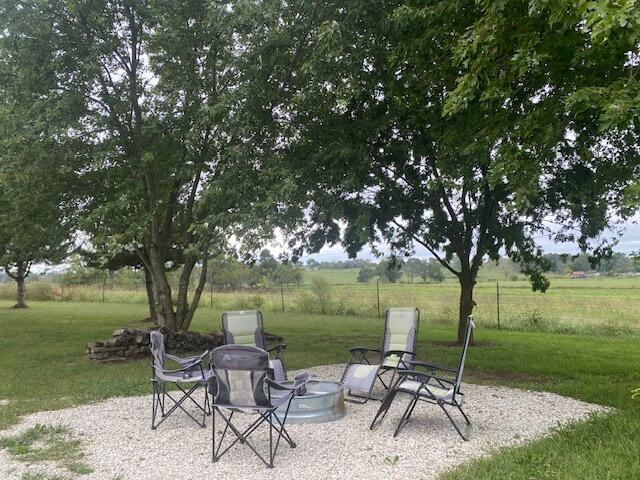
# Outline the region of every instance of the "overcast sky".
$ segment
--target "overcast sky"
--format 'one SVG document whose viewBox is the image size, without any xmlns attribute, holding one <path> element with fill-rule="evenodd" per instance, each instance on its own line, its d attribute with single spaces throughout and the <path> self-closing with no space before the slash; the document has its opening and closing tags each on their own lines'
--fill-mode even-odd
<svg viewBox="0 0 640 480">
<path fill-rule="evenodd" d="M 624 233 L 619 242 L 613 249 L 619 252 L 628 253 L 640 251 L 640 224 L 635 222 L 640 222 L 640 214 L 631 221 L 627 223 Z M 544 253 L 558 253 L 575 254 L 579 253 L 579 249 L 576 243 L 562 243 L 558 244 L 544 237 L 539 237 L 537 241 Z M 310 258 L 320 262 L 325 261 L 332 261 L 345 260 L 349 257 L 341 246 L 324 247 L 319 253 L 303 257 L 305 261 Z M 359 253 L 357 258 L 370 259 L 376 258 L 367 247 Z M 423 247 L 417 246 L 415 256 L 421 258 L 429 258 L 430 254 Z M 386 253 L 390 250 L 382 248 Z"/>
</svg>

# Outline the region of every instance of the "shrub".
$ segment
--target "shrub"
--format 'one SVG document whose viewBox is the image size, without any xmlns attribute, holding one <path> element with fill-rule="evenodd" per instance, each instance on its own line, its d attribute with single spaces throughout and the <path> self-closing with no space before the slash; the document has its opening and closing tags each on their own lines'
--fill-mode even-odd
<svg viewBox="0 0 640 480">
<path fill-rule="evenodd" d="M 313 277 L 311 284 L 312 292 L 316 299 L 320 312 L 324 314 L 332 313 L 332 288 L 330 283 L 326 279 L 319 277 Z"/>
<path fill-rule="evenodd" d="M 39 301 L 56 300 L 56 293 L 54 287 L 51 283 L 45 282 L 28 282 L 26 290 L 26 298 L 27 302 L 30 300 Z"/>
</svg>

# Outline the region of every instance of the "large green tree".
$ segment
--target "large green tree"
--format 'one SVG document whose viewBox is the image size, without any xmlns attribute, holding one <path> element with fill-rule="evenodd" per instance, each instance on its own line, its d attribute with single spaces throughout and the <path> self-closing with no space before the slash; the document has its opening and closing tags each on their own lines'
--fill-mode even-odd
<svg viewBox="0 0 640 480">
<path fill-rule="evenodd" d="M 5 4 L 1 4 L 0 11 L 2 32 L 0 36 L 0 267 L 17 283 L 16 308 L 26 308 L 26 281 L 34 264 L 61 261 L 70 247 L 76 210 L 73 196 L 70 192 L 79 153 L 77 143 L 66 133 L 77 126 L 76 119 L 78 103 L 75 93 L 58 89 L 54 73 L 56 65 L 55 46 L 48 35 L 40 35 L 39 25 L 32 25 L 26 17 L 3 17 Z M 24 33 L 18 36 L 11 35 L 11 27 Z"/>
<path fill-rule="evenodd" d="M 387 242 L 397 254 L 412 254 L 417 243 L 429 251 L 460 283 L 458 340 L 462 341 L 466 318 L 474 309 L 473 291 L 479 269 L 486 257 L 496 260 L 504 253 L 520 264 L 536 289 L 543 290 L 550 284 L 543 274 L 548 267 L 536 241 L 545 234 L 558 241 L 577 240 L 583 249 L 603 253 L 608 246 L 599 239 L 612 220 L 629 214 L 622 201 L 624 191 L 638 175 L 637 118 L 630 100 L 613 107 L 610 94 L 634 76 L 637 68 L 637 37 L 637 11 L 600 7 L 607 2 L 557 2 L 521 1 L 416 1 L 360 1 L 321 10 L 323 15 L 310 43 L 305 65 L 297 78 L 297 93 L 286 112 L 297 127 L 288 152 L 304 192 L 313 199 L 308 226 L 299 239 L 307 248 L 316 249 L 323 244 L 341 239 L 353 256 L 366 242 Z M 599 37 L 595 17 L 606 19 L 605 34 Z M 623 111 L 612 124 L 606 113 L 609 108 Z M 633 87 L 626 85 L 624 99 L 632 97 Z M 602 105 L 588 106 L 596 94 Z"/>
<path fill-rule="evenodd" d="M 246 58 L 254 42 L 259 42 L 266 24 L 277 21 L 277 2 L 240 2 L 107 0 L 99 1 L 3 2 L 8 37 L 19 38 L 26 32 L 18 18 L 29 20 L 33 36 L 50 38 L 56 47 L 48 61 L 54 61 L 58 89 L 82 94 L 81 128 L 69 133 L 81 139 L 88 153 L 79 175 L 83 230 L 89 234 L 91 247 L 107 259 L 124 251 L 137 255 L 148 276 L 154 304 L 149 308 L 157 323 L 171 329 L 188 329 L 205 284 L 209 257 L 227 249 L 253 249 L 273 232 L 272 221 L 286 219 L 286 203 L 278 201 L 279 192 L 287 189 L 286 173 L 270 161 L 273 137 L 259 131 L 261 123 L 249 111 L 251 81 L 260 69 Z M 173 291 L 167 272 L 180 267 L 177 291 Z M 195 289 L 190 288 L 193 273 L 199 274 Z"/>
</svg>

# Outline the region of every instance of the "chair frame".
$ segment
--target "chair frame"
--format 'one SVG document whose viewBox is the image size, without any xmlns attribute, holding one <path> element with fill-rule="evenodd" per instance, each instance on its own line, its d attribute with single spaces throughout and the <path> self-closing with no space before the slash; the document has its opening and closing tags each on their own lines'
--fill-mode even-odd
<svg viewBox="0 0 640 480">
<path fill-rule="evenodd" d="M 367 356 L 368 351 L 380 354 L 376 379 L 380 381 L 386 391 L 392 383 L 386 384 L 382 376 L 389 371 L 395 371 L 401 366 L 408 369 L 407 363 L 404 359 L 405 355 L 415 358 L 415 349 L 419 332 L 420 316 L 420 310 L 415 308 L 417 314 L 415 334 L 412 347 L 413 351 L 397 350 L 392 350 L 384 351 L 384 346 L 389 319 L 389 308 L 385 313 L 384 335 L 382 341 L 382 347 L 379 349 L 358 346 L 349 349 L 351 356 L 349 361 L 343 372 L 341 383 L 343 383 L 350 366 L 355 364 L 374 365 Z M 346 402 L 358 404 L 364 404 L 370 399 L 382 401 L 384 397 L 374 397 L 371 395 L 376 382 L 374 381 L 371 385 L 369 390 L 366 396 L 354 394 L 351 389 L 347 390 Z M 387 358 L 394 355 L 400 358 L 396 367 L 392 367 L 384 364 Z"/>
<path fill-rule="evenodd" d="M 199 380 L 189 381 L 190 376 L 195 372 L 200 372 L 200 379 L 205 379 L 205 370 L 202 365 L 202 360 L 210 353 L 207 351 L 202 354 L 194 357 L 183 358 L 172 355 L 165 352 L 163 356 L 179 364 L 181 368 L 175 369 L 167 369 L 155 365 L 155 359 L 152 354 L 151 369 L 152 399 L 152 412 L 151 429 L 155 430 L 176 410 L 180 409 L 197 424 L 205 429 L 206 416 L 211 414 L 211 410 L 205 380 Z M 158 378 L 156 369 L 162 370 L 162 373 L 167 374 L 183 373 L 183 381 L 175 382 Z M 188 399 L 203 413 L 202 420 L 195 418 L 189 411 L 184 408 L 183 403 Z M 204 387 L 204 395 L 203 406 L 194 399 L 193 395 L 199 387 Z M 167 384 L 172 385 L 183 394 L 179 399 L 174 398 L 167 389 Z M 167 397 L 174 403 L 167 411 L 166 402 Z M 159 414 L 160 420 L 155 422 Z M 185 384 L 191 386 L 184 388 Z"/>
<path fill-rule="evenodd" d="M 410 400 L 401 417 L 394 432 L 395 438 L 410 419 L 416 406 L 419 401 L 438 405 L 444 413 L 459 435 L 463 440 L 468 441 L 470 435 L 463 433 L 459 423 L 454 420 L 447 407 L 453 407 L 461 413 L 468 430 L 472 423 L 462 408 L 464 395 L 460 390 L 462 375 L 470 342 L 471 335 L 474 327 L 473 317 L 469 316 L 466 329 L 463 348 L 457 368 L 452 368 L 429 362 L 414 359 L 408 362 L 411 368 L 395 370 L 392 385 L 384 399 L 370 426 L 371 431 L 381 424 L 398 392 L 410 394 Z M 431 389 L 435 388 L 446 389 L 452 392 L 450 399 L 443 398 Z M 406 381 L 413 381 L 418 383 L 418 388 L 409 390 L 401 386 Z M 455 376 L 454 380 L 448 379 L 438 375 L 438 372 L 447 372 Z M 429 373 L 416 370 L 416 368 L 425 368 Z"/>
<path fill-rule="evenodd" d="M 273 370 L 267 367 L 265 381 L 267 388 L 268 407 L 256 406 L 245 406 L 229 404 L 220 404 L 216 402 L 217 386 L 211 388 L 212 402 L 212 462 L 216 462 L 237 443 L 245 444 L 269 469 L 274 467 L 274 459 L 283 438 L 292 449 L 297 446 L 288 433 L 285 426 L 291 403 L 297 390 L 301 388 L 309 379 L 309 374 L 300 374 L 296 376 L 292 386 L 284 385 L 273 380 Z M 249 436 L 259 428 L 263 423 L 268 423 L 269 431 L 269 455 L 268 460 L 263 457 L 249 440 Z M 251 411 L 258 414 L 258 418 L 242 431 L 236 428 L 232 422 L 234 415 L 237 411 Z M 283 405 L 273 406 L 271 400 L 271 389 L 287 392 L 288 397 L 284 417 L 280 419 L 275 411 Z M 216 445 L 216 418 L 218 414 L 223 420 L 224 428 Z M 236 438 L 221 451 L 224 440 L 229 432 L 233 433 Z M 213 352 L 211 352 L 211 369 L 216 368 L 213 364 Z M 223 409 L 232 410 L 228 415 L 223 414 Z M 274 444 L 274 431 L 277 435 Z M 247 348 L 257 348 L 248 345 Z"/>
<path fill-rule="evenodd" d="M 284 374 L 284 380 L 287 380 L 287 371 L 283 355 L 283 353 L 287 346 L 285 343 L 279 343 L 271 347 L 267 348 L 267 345 L 263 323 L 263 315 L 259 310 L 255 310 L 257 317 L 258 326 L 261 333 L 260 337 L 262 345 L 256 345 L 257 348 L 261 348 L 269 353 L 275 352 L 274 359 L 279 360 L 282 366 Z M 233 345 L 236 343 L 230 342 L 232 333 L 225 328 L 225 322 L 229 317 L 228 313 L 236 313 L 231 311 L 229 312 L 223 312 L 222 317 L 222 329 L 224 344 L 227 345 Z M 240 312 L 254 312 L 252 311 L 237 311 Z"/>
</svg>

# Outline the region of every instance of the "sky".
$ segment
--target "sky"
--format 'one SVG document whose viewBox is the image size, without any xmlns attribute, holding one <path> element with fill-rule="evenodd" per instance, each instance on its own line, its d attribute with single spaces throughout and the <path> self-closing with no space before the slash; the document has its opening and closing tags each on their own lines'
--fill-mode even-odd
<svg viewBox="0 0 640 480">
<path fill-rule="evenodd" d="M 627 222 L 624 232 L 619 242 L 613 249 L 618 252 L 628 253 L 640 251 L 640 215 L 636 215 L 631 221 Z M 537 240 L 539 245 L 544 253 L 575 254 L 580 253 L 577 243 L 555 243 L 546 237 L 542 237 Z M 324 247 L 319 253 L 306 256 L 303 257 L 303 261 L 313 259 L 319 262 L 347 260 L 348 256 L 345 251 L 341 246 Z M 376 260 L 377 257 L 373 254 L 369 248 L 365 248 L 358 254 L 357 258 Z M 422 247 L 417 245 L 415 256 L 419 258 L 429 258 L 432 256 Z M 389 249 L 384 247 L 380 249 L 385 253 L 389 253 Z"/>
</svg>

